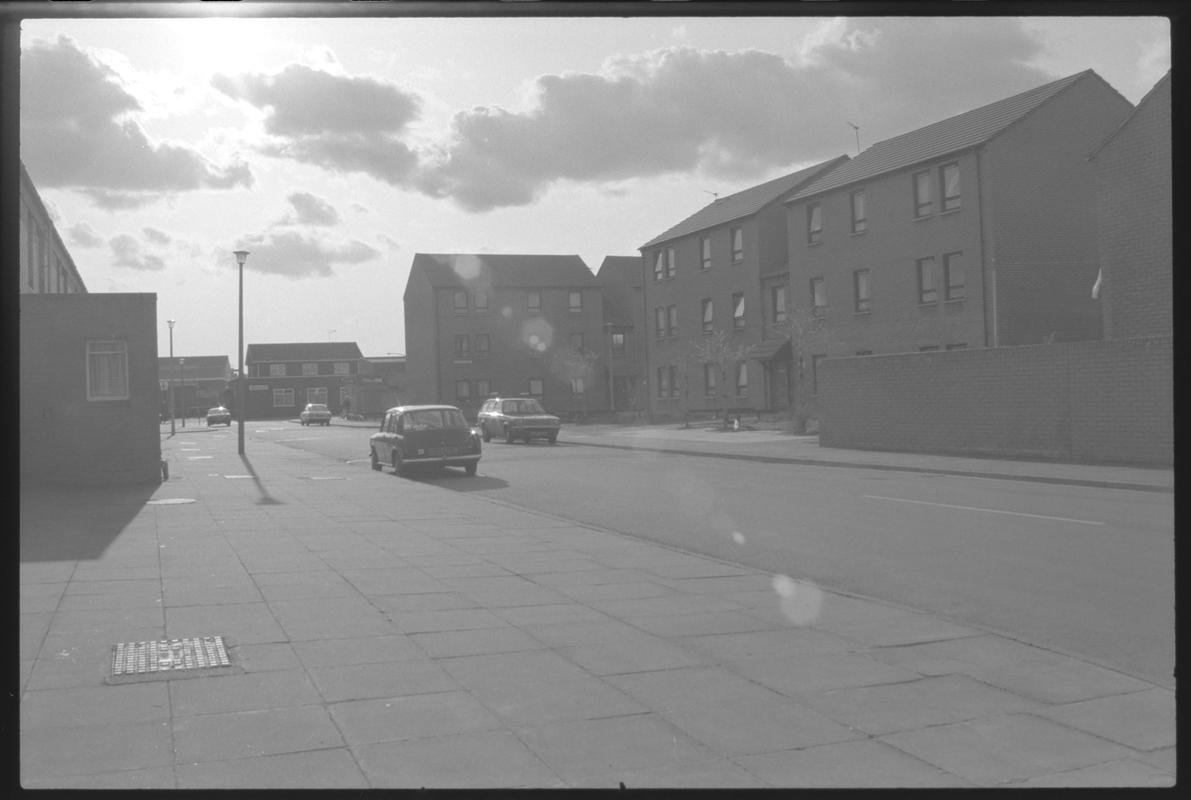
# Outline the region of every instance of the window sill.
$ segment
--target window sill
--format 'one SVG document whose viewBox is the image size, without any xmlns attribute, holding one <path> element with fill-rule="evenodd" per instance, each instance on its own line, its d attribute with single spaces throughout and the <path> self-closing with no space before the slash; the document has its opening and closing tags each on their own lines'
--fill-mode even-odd
<svg viewBox="0 0 1191 800">
<path fill-rule="evenodd" d="M 957 298 L 952 298 L 944 300 L 944 304 L 957 304 L 962 305 L 966 298 L 962 297 Z"/>
<path fill-rule="evenodd" d="M 923 309 L 928 308 L 936 307 L 938 304 L 938 300 L 932 300 L 928 301 L 919 301 L 918 307 Z"/>
<path fill-rule="evenodd" d="M 854 316 L 862 316 L 871 315 L 872 312 L 870 308 L 869 310 L 858 310 L 854 311 Z"/>
<path fill-rule="evenodd" d="M 918 222 L 925 221 L 933 219 L 935 215 L 933 212 L 925 214 L 917 215 L 912 218 L 914 222 Z"/>
<path fill-rule="evenodd" d="M 939 216 L 946 215 L 955 214 L 963 210 L 962 206 L 950 209 L 943 210 L 939 212 Z"/>
<path fill-rule="evenodd" d="M 808 247 L 820 247 L 824 243 L 820 240 L 818 241 L 808 241 L 804 244 Z"/>
<path fill-rule="evenodd" d="M 850 234 L 851 237 L 858 237 L 866 235 L 868 232 L 867 228 L 866 230 L 852 231 Z"/>
</svg>

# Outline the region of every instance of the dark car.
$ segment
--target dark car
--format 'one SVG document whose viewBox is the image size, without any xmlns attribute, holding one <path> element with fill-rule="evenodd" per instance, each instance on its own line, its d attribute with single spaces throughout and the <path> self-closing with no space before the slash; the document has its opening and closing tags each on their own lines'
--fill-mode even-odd
<svg viewBox="0 0 1191 800">
<path fill-rule="evenodd" d="M 509 443 L 522 438 L 528 443 L 534 438 L 545 438 L 552 444 L 556 443 L 561 424 L 559 418 L 546 412 L 535 397 L 515 397 L 511 398 L 491 398 L 485 401 L 478 412 L 477 422 L 485 442 L 496 436 L 503 437 Z"/>
<path fill-rule="evenodd" d="M 210 426 L 218 424 L 222 424 L 230 427 L 232 420 L 232 416 L 230 412 L 227 408 L 221 406 L 208 409 L 206 416 L 207 425 Z"/>
<path fill-rule="evenodd" d="M 299 416 L 300 424 L 307 426 L 315 424 L 320 424 L 324 426 L 328 426 L 333 415 L 325 404 L 307 404 Z"/>
<path fill-rule="evenodd" d="M 481 455 L 480 434 L 469 424 L 459 408 L 445 405 L 414 405 L 391 408 L 385 414 L 378 431 L 370 437 L 370 455 L 372 468 L 379 471 L 386 465 L 391 465 L 397 474 L 403 474 L 408 466 L 423 465 L 438 467 L 462 466 L 468 475 L 475 475 Z"/>
</svg>

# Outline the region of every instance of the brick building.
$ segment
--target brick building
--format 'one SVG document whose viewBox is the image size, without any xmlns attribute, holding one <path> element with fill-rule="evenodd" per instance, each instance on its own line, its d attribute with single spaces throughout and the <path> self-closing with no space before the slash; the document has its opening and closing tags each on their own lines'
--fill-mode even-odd
<svg viewBox="0 0 1191 800">
<path fill-rule="evenodd" d="M 409 399 L 405 356 L 380 356 L 376 357 L 365 357 L 360 360 L 357 375 L 345 383 L 341 409 L 344 402 L 350 402 L 350 412 L 369 418 L 380 418 L 387 409 L 406 403 Z"/>
<path fill-rule="evenodd" d="M 246 419 L 295 418 L 308 403 L 320 403 L 327 405 L 333 413 L 341 413 L 341 400 L 350 393 L 349 386 L 356 380 L 362 355 L 355 342 L 307 342 L 303 343 L 260 343 L 247 345 L 244 365 L 247 400 L 245 410 Z"/>
<path fill-rule="evenodd" d="M 65 293 L 86 293 L 87 289 L 69 253 L 66 249 L 23 163 L 20 166 L 20 184 L 18 208 L 19 218 L 19 292 L 48 294 Z"/>
<path fill-rule="evenodd" d="M 229 407 L 234 401 L 234 388 L 231 381 L 232 371 L 228 356 L 179 356 L 158 358 L 158 370 L 161 408 L 165 414 L 169 414 L 170 392 L 172 388 L 174 414 L 194 417 L 203 416 L 209 408 L 222 405 Z"/>
<path fill-rule="evenodd" d="M 813 365 L 822 357 L 969 348 L 1099 339 L 1101 335 L 1100 313 L 1090 294 L 1098 265 L 1095 173 L 1086 155 L 1126 118 L 1132 106 L 1093 71 L 1088 70 L 876 144 L 799 192 L 788 202 L 790 270 L 795 302 L 822 316 L 829 336 Z"/>
<path fill-rule="evenodd" d="M 407 371 L 413 402 L 454 404 L 472 418 L 487 395 L 497 393 L 535 396 L 555 414 L 607 410 L 608 402 L 601 340 L 604 322 L 601 284 L 577 255 L 439 254 L 415 254 L 404 295 Z"/>
<path fill-rule="evenodd" d="M 1172 137 L 1170 72 L 1147 93 L 1127 120 L 1091 155 L 1098 182 L 1099 232 L 1101 283 L 1098 293 L 1103 315 L 1105 338 L 1172 335 L 1173 293 L 1172 277 L 1173 251 Z"/>
<path fill-rule="evenodd" d="M 611 400 L 613 412 L 641 412 L 646 409 L 648 394 L 648 382 L 646 378 L 643 278 L 641 256 L 608 256 L 602 262 L 596 276 L 602 286 L 604 306 L 604 346 L 610 360 L 605 366 L 611 377 L 613 389 Z"/>
<path fill-rule="evenodd" d="M 644 325 L 650 413 L 655 417 L 675 418 L 692 409 L 715 409 L 726 396 L 731 407 L 784 408 L 789 404 L 789 348 L 782 349 L 783 336 L 773 328 L 783 320 L 790 299 L 786 210 L 782 202 L 819 177 L 847 162 L 846 155 L 718 199 L 642 245 Z M 753 356 L 735 361 L 725 369 L 699 360 L 697 346 L 721 331 L 729 348 L 754 348 Z"/>
</svg>

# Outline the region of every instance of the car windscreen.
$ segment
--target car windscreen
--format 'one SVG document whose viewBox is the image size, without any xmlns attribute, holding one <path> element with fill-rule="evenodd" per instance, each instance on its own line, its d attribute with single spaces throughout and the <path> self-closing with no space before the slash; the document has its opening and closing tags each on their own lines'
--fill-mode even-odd
<svg viewBox="0 0 1191 800">
<path fill-rule="evenodd" d="M 404 430 L 409 431 L 448 428 L 467 427 L 466 419 L 458 409 L 429 409 L 412 411 L 405 414 L 404 419 Z"/>
<path fill-rule="evenodd" d="M 515 400 L 505 401 L 502 407 L 503 413 L 510 414 L 541 414 L 546 413 L 536 399 L 523 399 L 521 400 Z"/>
</svg>

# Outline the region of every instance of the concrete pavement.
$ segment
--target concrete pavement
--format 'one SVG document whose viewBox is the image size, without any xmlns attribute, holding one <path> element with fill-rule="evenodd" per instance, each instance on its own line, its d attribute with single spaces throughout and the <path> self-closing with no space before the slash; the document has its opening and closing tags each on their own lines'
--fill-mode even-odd
<svg viewBox="0 0 1191 800">
<path fill-rule="evenodd" d="M 565 787 L 1170 786 L 1175 778 L 1175 692 L 1068 656 L 923 614 L 515 508 L 467 492 L 486 476 L 416 480 L 372 472 L 364 460 L 342 463 L 251 437 L 244 459 L 236 454 L 236 430 L 195 428 L 162 439 L 171 479 L 159 486 L 113 491 L 22 488 L 20 581 L 21 779 L 25 788 L 405 787 Z M 825 457 L 782 433 L 566 427 L 563 438 L 595 445 L 668 449 L 757 458 Z M 215 636 L 226 642 L 231 666 L 112 678 L 115 644 Z M 872 460 L 873 468 L 960 469 L 960 461 L 1026 479 L 1121 482 L 1165 490 L 1165 471 L 886 456 Z"/>
</svg>

